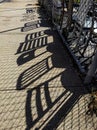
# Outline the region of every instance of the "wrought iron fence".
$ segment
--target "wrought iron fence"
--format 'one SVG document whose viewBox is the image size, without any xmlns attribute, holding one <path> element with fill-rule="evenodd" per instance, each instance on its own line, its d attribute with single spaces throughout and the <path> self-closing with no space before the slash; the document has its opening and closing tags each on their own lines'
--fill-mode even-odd
<svg viewBox="0 0 97 130">
<path fill-rule="evenodd" d="M 58 0 L 56 5 L 56 0 L 44 0 L 45 4 L 44 5 L 45 7 L 49 6 L 48 7 L 52 8 L 52 20 L 53 22 L 56 26 L 58 31 L 63 39 L 65 39 L 65 42 L 64 42 L 72 57 L 75 61 L 77 64 L 80 71 L 81 72 L 86 75 L 85 82 L 88 83 L 89 83 L 96 74 L 97 63 L 95 62 L 97 58 L 96 54 L 97 48 L 97 1 L 95 0 L 59 0 L 60 4 L 60 8 L 58 5 Z M 39 0 L 42 1 L 43 3 L 43 0 Z M 50 4 L 47 3 L 49 2 Z M 87 78 L 88 77 L 90 78 Z"/>
</svg>

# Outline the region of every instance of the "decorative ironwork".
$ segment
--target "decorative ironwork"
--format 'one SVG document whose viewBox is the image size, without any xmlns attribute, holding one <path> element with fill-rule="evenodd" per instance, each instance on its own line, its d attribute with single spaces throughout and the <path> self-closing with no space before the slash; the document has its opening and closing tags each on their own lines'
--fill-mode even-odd
<svg viewBox="0 0 97 130">
<path fill-rule="evenodd" d="M 80 4 L 77 14 L 76 12 L 76 16 L 74 20 L 75 20 L 74 22 L 74 26 L 72 32 L 69 32 L 69 34 L 67 38 L 68 45 L 70 49 L 74 54 L 76 58 L 80 64 L 83 69 L 84 67 L 84 71 L 87 72 L 94 56 L 97 48 L 97 38 L 96 31 L 95 27 L 97 27 L 96 16 L 96 10 L 97 6 L 95 2 L 93 1 L 88 0 L 86 1 L 87 0 L 82 0 L 80 3 Z"/>
<path fill-rule="evenodd" d="M 87 76 L 89 72 L 89 74 L 94 75 L 94 74 L 96 71 L 97 65 L 95 64 L 94 64 L 93 60 L 97 59 L 97 58 L 93 58 L 96 56 L 97 46 L 97 1 L 95 0 L 79 0 L 81 1 L 73 0 L 58 0 L 61 2 L 61 6 L 60 7 L 56 7 L 56 10 L 53 9 L 55 9 L 55 5 L 52 0 L 51 3 L 52 6 L 49 7 L 53 7 L 52 10 L 54 13 L 52 12 L 52 22 L 56 17 L 55 15 L 58 10 L 59 10 L 59 20 L 56 25 L 58 31 L 66 41 L 65 44 L 66 46 L 73 58 L 76 62 L 81 72 L 85 74 Z M 90 73 L 90 72 L 94 65 L 95 70 L 92 71 L 93 74 Z M 47 6 L 48 0 L 43 0 L 47 3 L 43 4 Z M 93 62 L 93 65 L 92 64 Z"/>
</svg>

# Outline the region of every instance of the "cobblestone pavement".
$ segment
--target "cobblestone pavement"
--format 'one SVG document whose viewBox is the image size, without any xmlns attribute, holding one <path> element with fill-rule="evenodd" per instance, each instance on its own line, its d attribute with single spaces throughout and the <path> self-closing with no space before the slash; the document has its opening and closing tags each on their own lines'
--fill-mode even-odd
<svg viewBox="0 0 97 130">
<path fill-rule="evenodd" d="M 7 0 L 0 4 L 0 130 L 46 130 L 55 130 L 53 129 L 62 130 L 97 130 L 97 118 L 94 116 L 86 115 L 87 110 L 87 106 L 89 99 L 89 94 L 86 93 L 79 77 L 73 66 L 69 56 L 61 44 L 61 40 L 58 35 L 56 31 L 52 31 L 49 24 L 45 18 L 45 12 L 41 11 L 38 5 L 34 4 L 38 1 L 32 0 Z"/>
</svg>

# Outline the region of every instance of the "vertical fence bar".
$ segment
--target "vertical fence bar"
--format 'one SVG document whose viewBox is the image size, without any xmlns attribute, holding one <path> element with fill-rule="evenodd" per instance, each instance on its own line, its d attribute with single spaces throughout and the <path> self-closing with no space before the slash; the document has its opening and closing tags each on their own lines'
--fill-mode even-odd
<svg viewBox="0 0 97 130">
<path fill-rule="evenodd" d="M 90 68 L 85 78 L 85 79 L 84 83 L 87 84 L 91 83 L 92 79 L 95 75 L 95 74 L 97 67 L 97 50 L 96 53 L 92 62 L 90 66 Z"/>
<path fill-rule="evenodd" d="M 70 29 L 72 21 L 73 8 L 73 6 L 74 0 L 69 0 L 68 7 L 68 14 L 67 25 L 68 29 Z"/>
</svg>

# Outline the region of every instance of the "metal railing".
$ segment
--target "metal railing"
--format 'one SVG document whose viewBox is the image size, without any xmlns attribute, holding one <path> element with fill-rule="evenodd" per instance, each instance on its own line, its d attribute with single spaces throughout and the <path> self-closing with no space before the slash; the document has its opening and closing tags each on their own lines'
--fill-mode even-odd
<svg viewBox="0 0 97 130">
<path fill-rule="evenodd" d="M 62 38 L 63 39 L 65 40 L 64 45 L 66 46 L 70 53 L 72 57 L 76 63 L 81 73 L 85 75 L 86 76 L 84 82 L 84 83 L 88 83 L 87 84 L 91 82 L 93 77 L 96 77 L 97 59 L 97 19 L 97 4 L 96 0 L 81 0 L 77 3 L 73 0 L 67 0 L 69 1 L 63 0 L 61 1 L 61 5 L 60 8 L 53 4 L 54 2 L 53 1 L 55 0 L 51 0 L 50 7 L 52 7 L 53 14 L 52 16 L 53 22 L 56 26 L 58 28 L 56 28 L 60 34 Z M 49 0 L 44 0 L 45 2 L 44 6 L 46 7 Z M 59 15 L 58 16 L 58 19 L 59 22 L 56 22 L 57 20 L 55 20 L 56 18 L 55 14 Z M 42 1 L 43 3 L 43 0 L 39 0 Z M 67 6 L 68 4 L 68 8 Z M 59 14 L 58 12 L 59 10 Z M 57 12 L 54 12 L 55 11 Z"/>
</svg>

